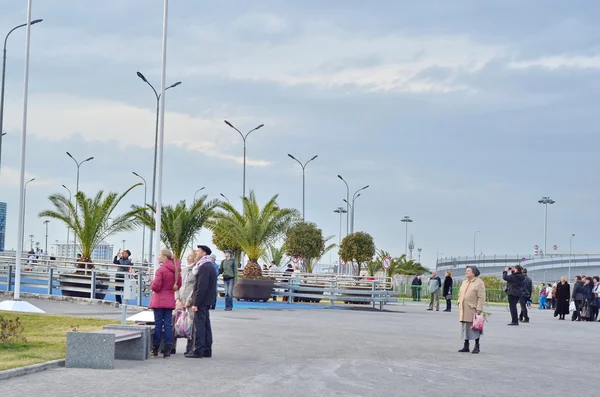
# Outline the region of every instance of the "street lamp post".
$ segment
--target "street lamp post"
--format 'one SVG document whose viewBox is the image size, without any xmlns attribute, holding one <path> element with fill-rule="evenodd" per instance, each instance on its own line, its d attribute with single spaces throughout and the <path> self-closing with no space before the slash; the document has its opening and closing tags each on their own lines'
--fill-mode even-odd
<svg viewBox="0 0 600 397">
<path fill-rule="evenodd" d="M 230 205 L 230 202 L 228 198 L 222 193 L 220 193 L 220 197 L 221 195 Z"/>
<path fill-rule="evenodd" d="M 68 251 L 70 235 L 70 229 L 71 228 L 67 227 L 67 232 L 66 243 L 65 248 L 66 246 L 65 255 L 67 258 L 68 256 Z M 70 189 L 63 184 L 62 187 L 65 189 L 69 192 L 69 202 L 71 202 L 72 196 Z M 58 251 L 58 247 L 57 246 L 57 251 Z M 58 252 L 56 253 L 58 256 Z"/>
<path fill-rule="evenodd" d="M 155 95 L 156 101 L 156 114 L 155 131 L 154 154 L 152 186 L 152 205 L 155 206 L 156 204 L 156 198 L 155 194 L 156 186 L 156 178 L 157 166 L 158 150 L 159 128 L 160 108 L 160 104 L 161 94 L 159 94 L 150 82 L 146 78 L 142 73 L 138 71 L 137 76 L 150 87 Z M 152 263 L 153 247 L 153 236 L 154 230 L 150 228 L 149 245 L 149 262 Z M 182 83 L 179 81 L 163 89 L 166 90 L 179 86 Z"/>
<path fill-rule="evenodd" d="M 6 73 L 7 49 L 7 41 L 11 33 L 20 28 L 29 25 L 26 23 L 17 26 L 11 29 L 6 36 L 4 40 L 3 52 L 2 73 L 0 92 L 0 168 L 1 166 L 2 144 L 2 137 L 7 134 L 3 132 L 3 126 L 4 104 Z M 38 19 L 31 21 L 30 25 L 31 25 L 44 21 L 41 19 Z"/>
<path fill-rule="evenodd" d="M 360 192 L 370 187 L 367 185 L 356 191 L 353 195 L 352 204 L 352 213 L 350 219 L 351 219 L 351 223 L 350 230 L 351 234 L 354 233 L 354 229 L 355 209 L 355 200 L 362 194 L 358 192 Z"/>
<path fill-rule="evenodd" d="M 480 231 L 479 230 L 474 232 L 473 244 L 473 248 L 474 258 L 476 258 L 476 237 L 479 232 L 480 234 Z"/>
<path fill-rule="evenodd" d="M 338 178 L 343 181 L 346 186 L 347 191 L 347 195 L 346 200 L 343 200 L 347 203 L 346 214 L 346 229 L 347 229 L 346 233 L 348 236 L 349 232 L 349 215 L 350 205 L 349 200 L 350 202 L 349 188 L 348 184 L 341 175 L 337 174 Z"/>
<path fill-rule="evenodd" d="M 302 208 L 303 222 L 305 219 L 305 169 L 308 163 L 309 163 L 314 160 L 319 156 L 317 155 L 313 156 L 310 160 L 303 164 L 291 154 L 288 154 L 289 157 L 297 162 L 301 166 L 302 170 L 302 179 L 303 183 L 302 188 Z"/>
<path fill-rule="evenodd" d="M 417 248 L 418 254 L 418 260 L 420 264 L 421 262 L 421 254 L 422 248 Z"/>
<path fill-rule="evenodd" d="M 245 194 L 246 192 L 245 188 L 246 184 L 246 140 L 250 133 L 263 127 L 264 125 L 265 124 L 261 124 L 253 129 L 247 132 L 245 135 L 239 130 L 229 122 L 226 120 L 224 120 L 225 124 L 226 124 L 230 127 L 235 130 L 239 133 L 243 140 L 243 193 L 242 198 L 245 198 Z"/>
<path fill-rule="evenodd" d="M 144 185 L 144 208 L 146 208 L 147 204 L 147 181 L 142 176 L 135 172 L 131 173 L 136 176 L 142 180 Z M 145 256 L 145 244 L 146 226 L 143 226 L 142 247 L 142 263 L 144 262 Z"/>
<path fill-rule="evenodd" d="M 206 188 L 204 187 L 202 187 L 199 189 L 194 193 L 193 200 L 194 204 L 196 201 L 196 197 L 197 193 L 198 193 Z"/>
<path fill-rule="evenodd" d="M 571 277 L 571 267 L 572 249 L 572 240 L 574 236 L 575 238 L 575 234 L 573 234 L 570 236 L 569 253 L 569 262 L 568 275 L 568 279 L 570 283 Z"/>
<path fill-rule="evenodd" d="M 549 197 L 545 196 L 541 198 L 543 199 L 538 200 L 538 203 L 545 205 L 545 213 L 544 234 L 544 255 L 546 255 L 547 249 L 547 222 L 548 208 L 548 204 L 553 204 L 556 202 Z"/>
<path fill-rule="evenodd" d="M 75 208 L 75 215 L 77 215 L 78 209 L 78 205 L 77 194 L 79 191 L 80 168 L 83 163 L 88 162 L 94 159 L 94 157 L 90 157 L 80 162 L 79 162 L 68 152 L 65 153 L 75 162 L 77 169 L 76 183 Z M 77 238 L 75 231 L 74 230 L 73 253 L 74 257 L 76 256 L 77 250 L 76 246 Z"/>
<path fill-rule="evenodd" d="M 48 254 L 48 225 L 50 222 L 49 220 L 45 220 L 43 223 L 45 224 L 45 254 Z"/>
<path fill-rule="evenodd" d="M 406 226 L 405 243 L 405 256 L 407 255 L 408 247 L 408 224 L 413 222 L 413 220 L 408 216 L 404 216 L 404 218 L 400 220 L 402 221 L 400 222 L 404 222 Z"/>
<path fill-rule="evenodd" d="M 338 249 L 341 245 L 342 223 L 342 215 L 343 213 L 347 213 L 347 210 L 342 207 L 338 207 L 335 211 L 334 209 L 334 213 L 338 213 L 340 216 L 339 236 L 339 238 Z M 340 263 L 340 259 L 338 255 L 338 275 L 340 272 L 341 268 Z"/>
<path fill-rule="evenodd" d="M 22 246 L 24 246 L 24 231 L 26 208 L 26 201 L 27 185 L 35 180 L 35 178 L 32 178 L 26 182 L 24 186 L 23 193 L 23 212 L 22 217 L 23 229 L 21 237 L 22 242 Z"/>
</svg>

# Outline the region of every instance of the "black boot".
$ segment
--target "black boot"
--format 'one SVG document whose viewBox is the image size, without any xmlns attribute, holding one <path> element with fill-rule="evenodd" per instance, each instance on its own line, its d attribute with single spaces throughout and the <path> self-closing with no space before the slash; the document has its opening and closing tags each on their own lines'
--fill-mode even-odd
<svg viewBox="0 0 600 397">
<path fill-rule="evenodd" d="M 475 341 L 475 346 L 472 352 L 472 354 L 478 354 L 480 351 L 480 346 L 479 342 L 480 340 L 478 337 Z"/>
<path fill-rule="evenodd" d="M 165 346 L 163 356 L 165 358 L 169 358 L 171 356 L 172 348 L 173 350 L 172 344 L 165 344 Z"/>
<path fill-rule="evenodd" d="M 152 349 L 151 356 L 154 357 L 158 357 L 158 353 L 160 346 L 160 344 L 153 343 L 152 345 Z"/>
<path fill-rule="evenodd" d="M 469 344 L 469 340 L 465 340 L 464 343 L 464 345 L 462 349 L 458 350 L 458 352 L 468 352 L 470 351 Z"/>
<path fill-rule="evenodd" d="M 204 350 L 203 358 L 204 357 L 205 358 L 211 358 L 212 356 L 212 349 L 208 349 Z"/>
</svg>

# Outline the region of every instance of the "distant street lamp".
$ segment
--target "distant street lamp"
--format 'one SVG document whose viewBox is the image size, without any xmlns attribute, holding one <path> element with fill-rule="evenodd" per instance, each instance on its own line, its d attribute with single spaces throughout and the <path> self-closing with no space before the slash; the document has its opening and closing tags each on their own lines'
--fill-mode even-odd
<svg viewBox="0 0 600 397">
<path fill-rule="evenodd" d="M 197 190 L 194 194 L 193 200 L 195 204 L 196 201 L 196 197 L 197 193 L 199 193 L 201 191 L 205 189 L 205 187 L 201 187 L 201 188 Z"/>
<path fill-rule="evenodd" d="M 49 220 L 45 220 L 43 223 L 45 224 L 45 254 L 48 254 L 48 226 L 50 222 Z"/>
<path fill-rule="evenodd" d="M 474 232 L 473 244 L 473 248 L 474 258 L 476 258 L 476 237 L 479 232 L 480 234 L 480 231 L 479 230 Z"/>
<path fill-rule="evenodd" d="M 263 123 L 244 134 L 228 121 L 224 120 L 225 124 L 226 124 L 231 128 L 235 130 L 239 133 L 243 140 L 243 193 L 242 198 L 245 198 L 246 188 L 245 190 L 246 184 L 246 141 L 251 132 L 255 131 L 263 127 L 264 125 Z"/>
<path fill-rule="evenodd" d="M 65 152 L 75 163 L 77 167 L 76 185 L 75 206 L 75 213 L 77 216 L 78 209 L 78 205 L 77 194 L 79 191 L 80 168 L 83 163 L 88 162 L 94 159 L 94 157 L 90 157 L 80 162 L 78 162 L 69 152 Z M 76 244 L 77 240 L 77 236 L 74 230 L 73 255 L 75 256 L 77 252 Z"/>
<path fill-rule="evenodd" d="M 568 279 L 570 283 L 571 277 L 571 267 L 572 249 L 572 240 L 574 236 L 575 238 L 575 234 L 573 234 L 570 236 L 569 253 L 569 260 Z"/>
<path fill-rule="evenodd" d="M 142 73 L 138 71 L 137 76 L 144 82 L 149 85 L 154 93 L 156 100 L 156 114 L 155 131 L 154 154 L 153 170 L 152 189 L 152 205 L 156 207 L 156 199 L 155 195 L 156 185 L 156 172 L 157 168 L 158 146 L 159 130 L 160 102 L 161 94 L 159 94 L 150 82 L 146 78 Z M 153 247 L 153 237 L 154 231 L 151 227 L 150 231 L 149 242 L 149 261 L 151 264 L 153 255 L 152 249 Z M 179 81 L 165 88 L 165 91 L 178 86 L 182 83 Z"/>
<path fill-rule="evenodd" d="M 230 202 L 228 198 L 222 193 L 220 193 L 220 197 L 221 195 L 230 205 Z"/>
<path fill-rule="evenodd" d="M 354 229 L 355 209 L 355 200 L 362 194 L 358 192 L 360 192 L 370 187 L 367 185 L 356 191 L 353 195 L 352 204 L 352 213 L 350 217 L 351 221 L 350 231 L 352 235 L 354 233 Z"/>
<path fill-rule="evenodd" d="M 24 186 L 23 195 L 23 208 L 24 208 L 22 216 L 23 230 L 23 232 L 21 236 L 22 246 L 23 248 L 24 246 L 24 235 L 25 223 L 26 205 L 26 201 L 27 185 L 35 180 L 35 178 L 32 178 L 26 182 Z"/>
<path fill-rule="evenodd" d="M 305 220 L 305 169 L 308 163 L 309 163 L 314 160 L 319 156 L 317 155 L 313 156 L 312 158 L 305 163 L 304 164 L 297 159 L 292 155 L 288 154 L 289 157 L 297 162 L 301 166 L 302 170 L 302 178 L 303 182 L 302 189 L 302 210 L 303 220 Z"/>
<path fill-rule="evenodd" d="M 547 221 L 548 207 L 549 203 L 550 205 L 555 203 L 556 202 L 549 197 L 545 196 L 541 198 L 543 199 L 538 200 L 538 203 L 545 205 L 545 213 L 544 234 L 544 255 L 546 255 L 547 249 Z"/>
<path fill-rule="evenodd" d="M 0 166 L 1 168 L 2 146 L 2 137 L 7 134 L 3 132 L 4 101 L 5 93 L 6 68 L 7 54 L 7 41 L 11 33 L 20 28 L 29 25 L 26 23 L 17 26 L 11 29 L 6 36 L 4 40 L 3 52 L 2 73 L 0 92 Z M 43 21 L 43 19 L 37 19 L 31 21 L 31 25 L 39 23 Z"/>
<path fill-rule="evenodd" d="M 69 240 L 70 238 L 70 229 L 67 225 L 67 233 L 65 249 L 65 256 L 68 257 Z M 63 184 L 62 187 L 68 191 L 69 193 L 69 202 L 71 202 L 72 196 L 70 189 Z M 57 245 L 57 250 L 58 250 L 58 246 Z M 57 251 L 57 256 L 58 254 L 58 252 Z"/>
<path fill-rule="evenodd" d="M 144 210 L 145 210 L 147 206 L 147 181 L 142 176 L 135 172 L 131 173 L 136 176 L 142 180 L 144 185 L 144 206 L 143 204 Z M 146 227 L 144 224 L 143 228 L 142 245 L 142 263 L 144 262 L 145 256 L 145 243 Z"/>
<path fill-rule="evenodd" d="M 341 241 L 342 227 L 342 214 L 347 213 L 348 211 L 342 207 L 338 207 L 334 212 L 340 215 L 340 221 L 339 238 L 338 249 L 341 245 Z M 341 268 L 339 255 L 338 258 L 338 273 L 340 273 Z"/>
<path fill-rule="evenodd" d="M 422 248 L 417 248 L 418 254 L 418 260 L 420 264 L 421 262 L 421 254 Z"/>
<path fill-rule="evenodd" d="M 408 247 L 408 224 L 413 222 L 413 220 L 408 216 L 404 216 L 404 218 L 400 220 L 402 221 L 400 222 L 404 222 L 406 226 L 405 245 L 405 256 L 407 255 Z"/>
<path fill-rule="evenodd" d="M 343 181 L 346 186 L 347 194 L 346 200 L 343 200 L 347 203 L 346 214 L 346 229 L 347 229 L 346 233 L 348 236 L 349 232 L 349 217 L 350 205 L 349 200 L 350 202 L 349 188 L 348 184 L 342 176 L 338 174 L 337 176 L 339 179 Z"/>
</svg>

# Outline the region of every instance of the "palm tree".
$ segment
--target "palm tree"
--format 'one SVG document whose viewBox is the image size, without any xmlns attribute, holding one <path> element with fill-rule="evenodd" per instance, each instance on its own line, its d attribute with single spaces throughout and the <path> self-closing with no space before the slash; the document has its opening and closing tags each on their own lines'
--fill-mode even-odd
<svg viewBox="0 0 600 397">
<path fill-rule="evenodd" d="M 263 255 L 263 260 L 269 263 L 275 262 L 275 266 L 280 267 L 282 266 L 287 258 L 285 251 L 285 245 L 278 246 L 273 243 L 267 245 L 266 251 Z"/>
<path fill-rule="evenodd" d="M 88 197 L 81 191 L 75 195 L 77 206 L 62 194 L 53 194 L 49 198 L 55 209 L 40 212 L 38 216 L 53 219 L 60 221 L 73 231 L 77 238 L 82 258 L 79 262 L 86 262 L 90 264 L 79 263 L 77 267 L 82 268 L 92 269 L 91 260 L 92 253 L 97 246 L 108 237 L 117 233 L 131 231 L 138 227 L 139 223 L 136 216 L 141 210 L 135 209 L 117 216 L 112 216 L 112 214 L 123 198 L 132 190 L 142 183 L 137 183 L 121 194 L 113 192 L 104 195 L 104 191 L 99 191 L 94 198 Z"/>
<path fill-rule="evenodd" d="M 214 210 L 219 204 L 219 200 L 213 200 L 207 201 L 207 197 L 205 194 L 188 207 L 184 199 L 174 206 L 166 205 L 162 207 L 161 218 L 161 239 L 167 248 L 172 251 L 173 255 L 177 258 L 181 259 L 186 249 L 190 244 L 194 237 L 204 226 L 207 221 L 212 217 Z M 132 206 L 137 212 L 137 220 L 148 228 L 155 228 L 155 208 L 149 204 L 147 207 Z"/>
<path fill-rule="evenodd" d="M 216 212 L 209 224 L 210 228 L 230 240 L 235 241 L 248 256 L 250 262 L 256 262 L 264 253 L 268 246 L 284 235 L 288 228 L 296 222 L 302 220 L 299 211 L 295 209 L 280 208 L 276 201 L 279 195 L 273 196 L 261 209 L 258 205 L 254 191 L 250 191 L 249 195 L 243 198 L 243 212 L 238 212 L 231 204 L 222 202 L 219 207 L 224 211 Z"/>
</svg>

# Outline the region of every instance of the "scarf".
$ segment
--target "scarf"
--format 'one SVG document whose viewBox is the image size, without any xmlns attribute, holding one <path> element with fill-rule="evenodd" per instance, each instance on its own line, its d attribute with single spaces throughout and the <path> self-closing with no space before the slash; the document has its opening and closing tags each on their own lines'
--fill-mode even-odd
<svg viewBox="0 0 600 397">
<path fill-rule="evenodd" d="M 199 271 L 200 266 L 201 266 L 205 263 L 211 263 L 212 261 L 211 257 L 209 256 L 203 256 L 193 268 L 192 271 L 193 275 L 197 275 Z"/>
</svg>

